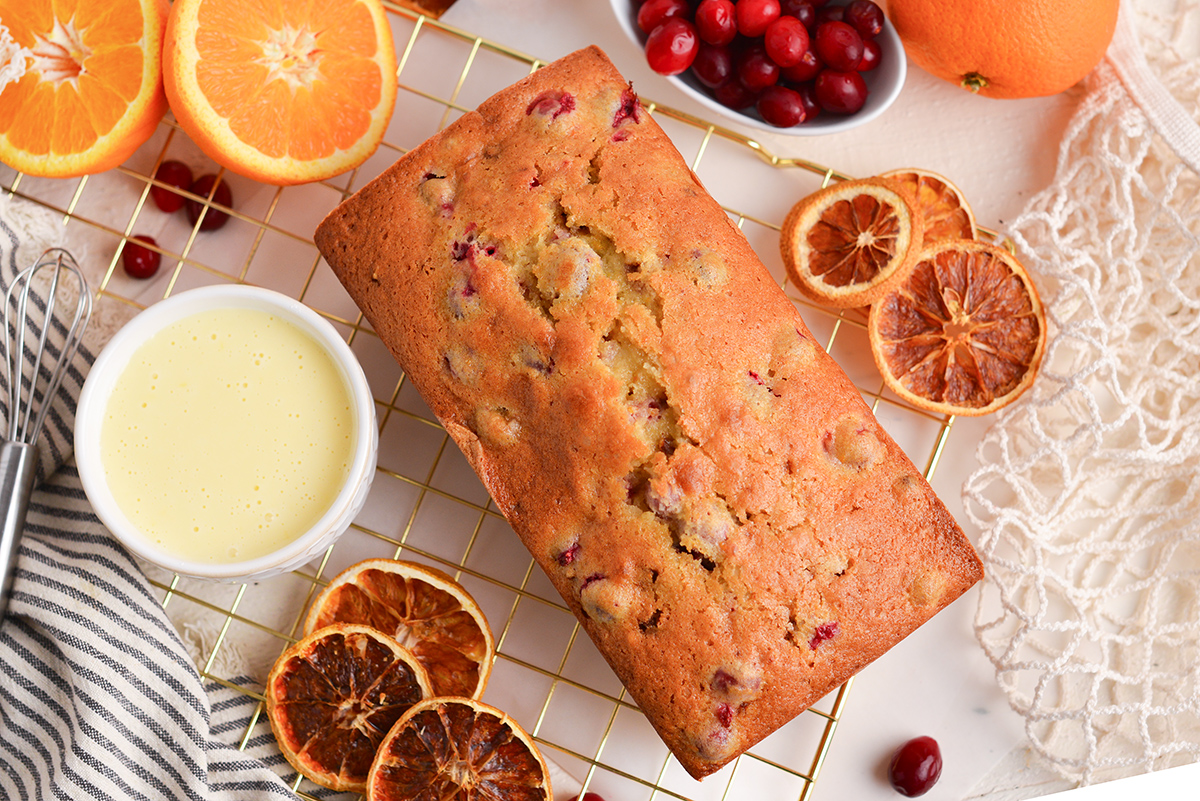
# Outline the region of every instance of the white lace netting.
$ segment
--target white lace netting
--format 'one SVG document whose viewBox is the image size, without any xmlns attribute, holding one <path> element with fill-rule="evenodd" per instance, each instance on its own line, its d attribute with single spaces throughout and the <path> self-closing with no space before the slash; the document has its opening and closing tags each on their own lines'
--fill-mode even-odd
<svg viewBox="0 0 1200 801">
<path fill-rule="evenodd" d="M 967 515 L 983 532 L 978 546 L 987 573 L 976 616 L 976 633 L 1013 708 L 1025 717 L 1029 745 L 1067 779 L 1085 784 L 1200 760 L 1200 179 L 1157 132 L 1118 78 L 1119 68 L 1106 60 L 1089 78 L 1087 92 L 1063 139 L 1054 184 L 1037 196 L 1006 232 L 1043 292 L 1051 336 L 1044 365 L 1029 398 L 1002 412 L 979 445 L 979 467 L 963 485 Z M 1153 73 L 1193 118 L 1200 105 L 1200 0 L 1139 0 L 1131 9 Z"/>
</svg>

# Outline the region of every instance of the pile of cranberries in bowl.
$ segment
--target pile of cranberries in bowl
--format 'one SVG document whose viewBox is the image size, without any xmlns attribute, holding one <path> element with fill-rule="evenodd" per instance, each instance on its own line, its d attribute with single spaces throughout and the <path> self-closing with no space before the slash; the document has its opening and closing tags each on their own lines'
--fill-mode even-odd
<svg viewBox="0 0 1200 801">
<path fill-rule="evenodd" d="M 880 66 L 894 40 L 880 35 L 887 25 L 883 10 L 873 0 L 656 0 L 629 0 L 636 10 L 635 24 L 644 38 L 645 55 L 651 70 L 666 76 L 677 76 L 730 111 L 752 112 L 774 128 L 791 128 L 832 116 L 843 118 L 860 113 L 870 94 L 867 77 Z"/>
</svg>

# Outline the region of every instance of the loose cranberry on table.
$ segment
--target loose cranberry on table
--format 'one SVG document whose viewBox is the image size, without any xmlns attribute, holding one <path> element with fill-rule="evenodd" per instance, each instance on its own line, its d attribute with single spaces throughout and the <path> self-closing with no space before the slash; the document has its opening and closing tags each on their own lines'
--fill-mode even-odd
<svg viewBox="0 0 1200 801">
<path fill-rule="evenodd" d="M 603 797 L 596 793 L 592 792 L 587 792 L 581 796 L 577 795 L 572 797 L 569 801 L 605 801 Z"/>
<path fill-rule="evenodd" d="M 217 183 L 217 176 L 213 174 L 205 174 L 196 179 L 189 188 L 189 192 L 205 199 L 212 193 L 211 202 L 232 209 L 232 193 L 224 179 Z M 210 205 L 199 227 L 203 231 L 215 230 L 225 225 L 230 214 Z M 186 203 L 186 210 L 189 221 L 195 225 L 205 207 L 204 203 L 196 200 L 188 199 Z M 216 190 L 212 189 L 216 183 Z"/>
<path fill-rule="evenodd" d="M 738 32 L 747 37 L 755 37 L 762 36 L 770 24 L 782 14 L 779 0 L 737 0 L 735 6 Z"/>
<path fill-rule="evenodd" d="M 676 75 L 686 71 L 692 64 L 699 49 L 699 42 L 694 25 L 686 19 L 675 17 L 666 20 L 652 31 L 647 39 L 645 49 L 648 65 L 656 72 L 663 75 Z"/>
<path fill-rule="evenodd" d="M 930 790 L 939 779 L 942 769 L 942 758 L 938 744 L 932 737 L 922 736 L 907 741 L 894 753 L 888 769 L 889 780 L 895 790 L 905 796 L 913 797 L 922 795 Z"/>
<path fill-rule="evenodd" d="M 157 251 L 144 246 L 146 245 L 157 246 L 156 242 L 152 237 L 143 235 L 135 235 L 127 240 L 122 253 L 122 261 L 125 272 L 131 277 L 139 279 L 146 279 L 152 277 L 158 270 L 161 263 L 161 254 Z"/>
<path fill-rule="evenodd" d="M 187 191 L 193 180 L 193 175 L 191 170 L 187 165 L 175 160 L 168 160 L 161 163 L 154 175 L 155 180 L 168 186 L 152 185 L 150 191 L 151 196 L 157 207 L 162 211 L 168 213 L 173 213 L 183 208 L 186 198 L 168 187 Z"/>
</svg>

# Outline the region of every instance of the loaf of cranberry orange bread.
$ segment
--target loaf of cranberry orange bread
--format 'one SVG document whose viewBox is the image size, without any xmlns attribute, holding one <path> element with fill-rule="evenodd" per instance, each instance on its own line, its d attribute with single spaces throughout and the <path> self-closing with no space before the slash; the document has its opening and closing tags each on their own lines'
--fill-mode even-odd
<svg viewBox="0 0 1200 801">
<path fill-rule="evenodd" d="M 331 213 L 315 233 L 320 251 L 473 466 L 501 510 L 675 756 L 695 778 L 715 771 L 876 658 L 976 582 L 982 572 L 973 548 L 913 464 L 876 421 L 854 386 L 820 346 L 747 243 L 602 52 L 591 47 L 555 62 L 496 95 L 415 149 Z"/>
</svg>

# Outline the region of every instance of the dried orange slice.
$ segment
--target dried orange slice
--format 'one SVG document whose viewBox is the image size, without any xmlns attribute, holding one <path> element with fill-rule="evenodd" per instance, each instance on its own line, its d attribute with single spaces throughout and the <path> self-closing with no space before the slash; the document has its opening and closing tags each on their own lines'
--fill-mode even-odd
<svg viewBox="0 0 1200 801">
<path fill-rule="evenodd" d="M 906 279 L 871 307 L 867 328 L 873 355 L 887 386 L 912 405 L 934 412 L 957 415 L 980 415 L 995 411 L 1012 402 L 1031 386 L 1041 362 L 1047 337 L 1043 305 L 1028 273 L 1008 250 L 988 243 L 966 240 L 939 242 L 924 250 Z"/>
<path fill-rule="evenodd" d="M 945 177 L 931 171 L 913 168 L 895 170 L 883 173 L 881 177 L 895 181 L 907 189 L 915 198 L 922 211 L 924 220 L 923 239 L 924 244 L 947 239 L 976 239 L 976 226 L 973 212 L 961 190 Z"/>
<path fill-rule="evenodd" d="M 360 165 L 378 148 L 390 119 L 397 91 L 395 55 L 389 22 L 380 0 L 329 0 L 317 4 L 301 0 L 173 0 L 163 55 L 166 94 L 179 125 L 210 157 L 232 171 L 266 183 L 293 184 L 325 179 Z"/>
<path fill-rule="evenodd" d="M 334 622 L 365 624 L 389 634 L 411 650 L 428 674 L 435 694 L 474 697 L 482 695 L 489 677 L 494 655 L 494 643 L 491 631 L 482 610 L 466 590 L 443 572 L 423 565 L 391 559 L 369 559 L 352 566 L 336 576 L 314 601 L 306 619 L 305 630 L 310 632 Z"/>
<path fill-rule="evenodd" d="M 869 305 L 886 291 L 890 282 L 906 273 L 922 241 L 923 217 L 911 196 L 895 184 L 884 179 L 871 178 L 845 181 L 831 185 L 803 199 L 792 208 L 783 224 L 781 236 L 781 253 L 791 281 L 802 294 L 819 303 L 839 308 L 850 308 Z"/>
<path fill-rule="evenodd" d="M 474 801 L 549 801 L 552 796 L 547 766 L 530 736 L 508 715 L 486 704 L 468 698 L 433 698 L 412 707 L 395 725 L 381 745 L 369 775 L 365 797 L 367 801 L 395 801 L 423 799 L 470 799 Z"/>
<path fill-rule="evenodd" d="M 298 772 L 320 785 L 334 790 L 362 792 L 379 745 L 404 712 L 431 694 L 427 676 L 410 652 L 386 635 L 365 626 L 336 624 L 313 632 L 283 652 L 270 672 L 264 693 L 268 718 L 282 753 Z"/>
<path fill-rule="evenodd" d="M 167 0 L 0 0 L 0 18 L 17 44 L 26 50 L 24 76 L 0 90 L 0 161 L 20 171 L 43 177 L 71 177 L 104 171 L 120 164 L 152 135 L 167 109 L 162 77 L 161 56 L 168 9 Z"/>
</svg>

